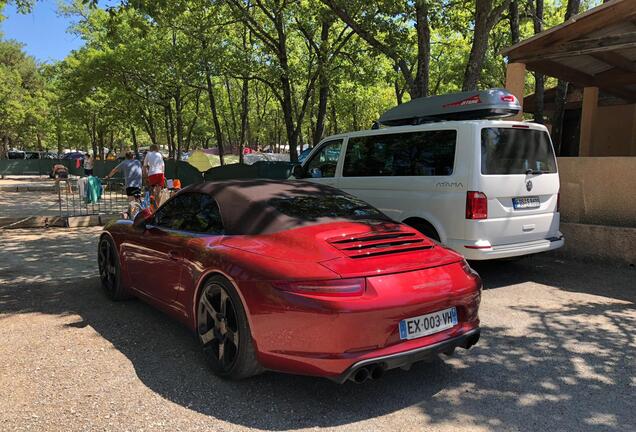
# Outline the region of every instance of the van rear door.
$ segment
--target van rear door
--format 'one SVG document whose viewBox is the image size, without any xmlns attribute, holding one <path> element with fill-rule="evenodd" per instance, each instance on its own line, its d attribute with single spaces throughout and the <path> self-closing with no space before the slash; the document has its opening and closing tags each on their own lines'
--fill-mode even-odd
<svg viewBox="0 0 636 432">
<path fill-rule="evenodd" d="M 489 240 L 492 246 L 540 240 L 556 236 L 559 228 L 559 216 L 557 206 L 559 187 L 559 181 L 556 160 L 548 132 L 544 127 L 538 125 L 494 123 L 490 126 L 482 127 L 480 136 L 481 150 L 479 185 L 479 191 L 484 193 L 488 200 L 488 217 L 476 224 L 469 224 L 468 238 Z"/>
</svg>

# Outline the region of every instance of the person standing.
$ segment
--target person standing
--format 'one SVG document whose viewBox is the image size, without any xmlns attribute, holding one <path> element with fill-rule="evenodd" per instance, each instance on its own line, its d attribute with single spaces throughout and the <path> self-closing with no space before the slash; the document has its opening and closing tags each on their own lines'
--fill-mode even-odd
<svg viewBox="0 0 636 432">
<path fill-rule="evenodd" d="M 125 155 L 125 159 L 114 168 L 111 171 L 105 178 L 107 180 L 119 172 L 123 173 L 128 201 L 131 202 L 138 198 L 141 194 L 142 176 L 142 167 L 140 161 L 136 160 L 132 151 L 127 151 Z"/>
<path fill-rule="evenodd" d="M 164 174 L 165 168 L 163 158 L 156 144 L 152 144 L 144 159 L 143 167 L 144 175 L 147 175 L 148 180 L 148 184 L 151 188 L 154 200 L 159 200 L 159 194 L 163 187 L 165 182 L 165 178 Z"/>
<path fill-rule="evenodd" d="M 56 164 L 52 167 L 52 171 L 50 177 L 55 179 L 55 183 L 57 188 L 59 188 L 59 184 L 61 180 L 65 180 L 67 193 L 71 193 L 71 187 L 69 179 L 69 172 L 68 168 L 64 165 L 60 164 Z"/>
<path fill-rule="evenodd" d="M 94 159 L 92 155 L 91 154 L 87 154 L 84 160 L 84 166 L 83 164 L 84 172 L 85 176 L 93 176 Z"/>
</svg>

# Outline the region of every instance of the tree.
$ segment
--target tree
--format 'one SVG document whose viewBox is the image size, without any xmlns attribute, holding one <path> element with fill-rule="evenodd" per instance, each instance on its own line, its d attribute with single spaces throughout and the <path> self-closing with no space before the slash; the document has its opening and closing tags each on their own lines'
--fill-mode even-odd
<svg viewBox="0 0 636 432">
<path fill-rule="evenodd" d="M 511 0 L 503 0 L 497 6 L 494 0 L 475 0 L 474 28 L 472 45 L 466 66 L 462 86 L 462 90 L 467 91 L 476 89 L 479 81 L 488 46 L 489 35 L 491 31 L 498 22 L 505 10 L 509 7 Z"/>
<path fill-rule="evenodd" d="M 431 41 L 431 31 L 429 21 L 430 6 L 428 0 L 417 0 L 413 2 L 405 2 L 383 1 L 375 4 L 362 1 L 321 0 L 362 39 L 372 47 L 392 60 L 397 70 L 401 72 L 411 97 L 423 97 L 428 95 Z M 415 26 L 417 55 L 413 60 L 409 44 L 410 40 L 408 28 L 405 23 L 414 20 Z M 416 75 L 411 72 L 415 67 Z M 359 11 L 356 15 L 351 11 Z"/>
<path fill-rule="evenodd" d="M 545 80 L 544 75 L 539 72 L 535 72 L 535 102 L 534 121 L 541 124 L 544 124 L 544 96 Z M 535 4 L 533 18 L 533 27 L 535 35 L 543 31 L 544 1 L 543 0 L 535 0 Z"/>
</svg>

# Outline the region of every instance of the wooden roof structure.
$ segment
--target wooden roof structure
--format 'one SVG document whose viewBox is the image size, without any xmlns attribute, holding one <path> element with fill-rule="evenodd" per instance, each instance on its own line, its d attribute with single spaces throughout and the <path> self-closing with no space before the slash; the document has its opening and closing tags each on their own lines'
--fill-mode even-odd
<svg viewBox="0 0 636 432">
<path fill-rule="evenodd" d="M 538 72 L 576 84 L 582 87 L 597 87 L 628 102 L 636 102 L 636 0 L 612 0 L 576 16 L 564 23 L 536 35 L 502 51 L 510 63 L 524 63 L 527 69 Z"/>
</svg>

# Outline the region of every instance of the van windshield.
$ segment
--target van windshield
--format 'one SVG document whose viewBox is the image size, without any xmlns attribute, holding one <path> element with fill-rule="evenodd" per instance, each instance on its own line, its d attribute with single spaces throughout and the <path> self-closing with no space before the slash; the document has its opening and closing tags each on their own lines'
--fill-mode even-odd
<svg viewBox="0 0 636 432">
<path fill-rule="evenodd" d="M 481 173 L 497 175 L 520 174 L 525 174 L 530 170 L 545 173 L 556 173 L 556 163 L 552 147 L 547 132 L 533 129 L 501 128 L 483 128 L 481 134 Z"/>
</svg>

